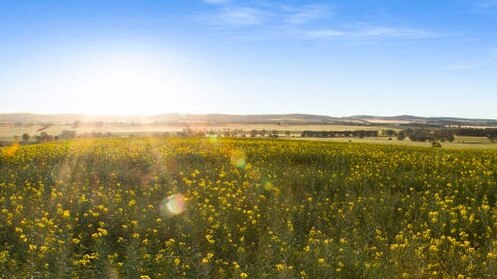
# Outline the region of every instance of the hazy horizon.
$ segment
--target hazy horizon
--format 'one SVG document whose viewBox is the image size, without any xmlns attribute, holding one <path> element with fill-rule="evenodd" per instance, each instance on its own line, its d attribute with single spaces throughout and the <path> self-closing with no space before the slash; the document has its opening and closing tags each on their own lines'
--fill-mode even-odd
<svg viewBox="0 0 497 279">
<path fill-rule="evenodd" d="M 40 112 L 18 111 L 8 112 L 0 111 L 0 114 L 28 114 L 52 116 L 63 115 L 77 115 L 93 117 L 97 117 L 101 116 L 106 117 L 152 117 L 160 115 L 218 115 L 241 116 L 279 115 L 307 115 L 342 118 L 361 116 L 367 116 L 383 118 L 408 116 L 426 118 L 449 118 L 497 120 L 497 117 L 478 117 L 454 115 L 422 115 L 406 113 L 392 114 L 371 114 L 367 113 L 353 114 L 345 114 L 341 115 L 335 114 L 329 114 L 308 112 L 289 112 L 277 113 L 271 112 L 249 113 L 243 113 L 211 112 L 168 112 L 146 113 L 135 113 L 131 114 L 117 113 L 97 113 L 75 112 Z"/>
<path fill-rule="evenodd" d="M 24 114 L 38 116 L 79 116 L 90 121 L 102 120 L 98 117 L 105 117 L 114 118 L 118 117 L 129 118 L 136 118 L 144 120 L 160 116 L 204 116 L 224 115 L 228 117 L 231 116 L 248 116 L 246 117 L 255 116 L 253 117 L 262 116 L 287 116 L 292 115 L 311 116 L 320 117 L 341 118 L 346 119 L 352 117 L 371 117 L 380 119 L 383 118 L 393 118 L 391 119 L 406 117 L 420 118 L 447 119 L 463 119 L 486 120 L 497 121 L 497 118 L 471 117 L 466 117 L 446 115 L 429 115 L 429 116 L 405 114 L 393 115 L 380 115 L 366 114 L 346 115 L 342 115 L 306 113 L 268 113 L 242 114 L 217 112 L 211 113 L 192 113 L 170 112 L 147 114 L 130 114 L 88 113 L 76 113 L 72 112 L 62 113 L 48 113 L 26 112 L 0 112 L 0 115 L 11 115 Z"/>
<path fill-rule="evenodd" d="M 497 35 L 494 29 L 497 24 L 497 2 L 492 0 L 424 1 L 310 1 L 246 1 L 226 0 L 146 1 L 24 1 L 0 0 L 0 113 L 15 113 L 22 112 L 48 114 L 68 113 L 114 115 L 152 115 L 168 113 L 217 114 L 311 114 L 341 117 L 355 115 L 451 117 L 497 119 L 494 107 L 497 102 Z"/>
</svg>

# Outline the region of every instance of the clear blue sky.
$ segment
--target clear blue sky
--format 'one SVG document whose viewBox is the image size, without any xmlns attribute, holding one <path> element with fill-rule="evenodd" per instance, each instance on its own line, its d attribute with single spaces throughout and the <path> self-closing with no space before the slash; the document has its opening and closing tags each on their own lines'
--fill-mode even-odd
<svg viewBox="0 0 497 279">
<path fill-rule="evenodd" d="M 174 112 L 199 113 L 308 113 L 341 116 L 358 114 L 484 117 L 497 119 L 497 0 L 441 0 L 295 1 L 179 0 L 175 1 L 127 0 L 0 0 L 0 112 L 147 114 Z"/>
</svg>

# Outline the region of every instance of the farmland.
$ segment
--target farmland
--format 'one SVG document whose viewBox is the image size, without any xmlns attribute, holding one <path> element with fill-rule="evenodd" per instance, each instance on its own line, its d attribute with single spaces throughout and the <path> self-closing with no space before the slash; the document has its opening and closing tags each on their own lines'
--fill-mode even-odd
<svg viewBox="0 0 497 279">
<path fill-rule="evenodd" d="M 0 278 L 13 278 L 302 278 L 470 278 L 493 277 L 497 271 L 497 150 L 450 150 L 423 147 L 336 142 L 213 138 L 185 138 L 81 139 L 22 146 L 14 145 L 0 149 Z"/>
<path fill-rule="evenodd" d="M 335 142 L 340 143 L 349 142 L 365 144 L 390 145 L 397 145 L 419 147 L 429 147 L 431 144 L 428 142 L 417 142 L 406 139 L 401 141 L 394 138 L 390 139 L 386 137 L 380 137 L 356 138 L 297 138 L 296 136 L 295 140 L 311 141 L 330 142 Z M 497 142 L 490 142 L 488 138 L 480 137 L 467 137 L 455 136 L 455 142 L 446 142 L 442 143 L 442 147 L 448 149 L 461 149 L 465 150 L 472 149 L 478 149 L 482 150 L 497 149 Z"/>
<path fill-rule="evenodd" d="M 295 135 L 299 135 L 305 130 L 321 131 L 322 130 L 332 130 L 336 131 L 343 130 L 368 130 L 389 129 L 389 126 L 361 126 L 339 125 L 328 125 L 324 124 L 318 125 L 307 124 L 295 125 L 259 124 L 207 124 L 198 124 L 186 125 L 182 124 L 174 125 L 131 124 L 123 125 L 115 125 L 109 124 L 104 126 L 88 125 L 78 127 L 74 127 L 66 125 L 52 125 L 43 130 L 48 133 L 53 135 L 57 135 L 61 133 L 65 130 L 70 130 L 75 132 L 79 135 L 87 133 L 111 133 L 117 136 L 139 135 L 143 136 L 164 133 L 177 133 L 188 127 L 195 130 L 207 132 L 214 131 L 221 133 L 225 131 L 243 130 L 248 136 L 251 130 L 265 130 L 269 132 L 275 130 L 281 132 L 288 131 Z M 0 141 L 14 141 L 14 136 L 22 136 L 22 134 L 27 133 L 32 136 L 36 135 L 40 133 L 40 129 L 45 127 L 42 125 L 37 124 L 27 127 L 0 127 Z"/>
</svg>

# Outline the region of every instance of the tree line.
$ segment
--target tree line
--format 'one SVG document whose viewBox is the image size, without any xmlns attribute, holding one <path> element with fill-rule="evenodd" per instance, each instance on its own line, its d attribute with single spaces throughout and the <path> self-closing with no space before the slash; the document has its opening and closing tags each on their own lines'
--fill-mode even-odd
<svg viewBox="0 0 497 279">
<path fill-rule="evenodd" d="M 373 130 L 358 130 L 354 131 L 303 131 L 301 135 L 301 137 L 312 137 L 327 138 L 348 137 L 356 137 L 360 138 L 369 137 L 376 137 L 379 135 L 379 131 Z"/>
<path fill-rule="evenodd" d="M 497 128 L 475 128 L 469 127 L 467 128 L 459 128 L 455 130 L 455 134 L 459 136 L 469 136 L 486 137 L 493 141 L 497 138 Z"/>
<path fill-rule="evenodd" d="M 70 139 L 78 137 L 93 138 L 106 137 L 110 137 L 113 135 L 109 132 L 105 133 L 99 132 L 86 133 L 78 135 L 76 131 L 68 130 L 63 130 L 60 134 L 56 135 L 51 135 L 44 131 L 36 135 L 32 135 L 25 133 L 20 137 L 17 135 L 14 136 L 14 141 L 18 142 L 22 140 L 22 142 L 27 143 L 34 142 L 39 143 Z"/>
<path fill-rule="evenodd" d="M 430 141 L 453 142 L 456 136 L 486 137 L 492 142 L 497 139 L 497 128 L 476 128 L 472 127 L 470 128 L 444 129 L 426 129 L 428 128 L 411 129 L 411 128 L 404 130 L 405 136 L 409 137 L 413 141 L 419 141 L 423 142 Z"/>
</svg>

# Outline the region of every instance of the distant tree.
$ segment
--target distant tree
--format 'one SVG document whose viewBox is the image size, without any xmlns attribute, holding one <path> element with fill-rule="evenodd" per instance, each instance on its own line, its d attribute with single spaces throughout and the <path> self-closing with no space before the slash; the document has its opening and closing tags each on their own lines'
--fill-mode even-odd
<svg viewBox="0 0 497 279">
<path fill-rule="evenodd" d="M 70 130 L 63 130 L 61 134 L 59 136 L 60 139 L 68 139 L 75 138 L 77 135 L 76 131 Z"/>
<path fill-rule="evenodd" d="M 443 142 L 447 141 L 449 142 L 453 142 L 455 139 L 453 130 L 445 129 L 441 129 L 433 132 L 433 136 L 435 140 L 439 140 Z"/>
<path fill-rule="evenodd" d="M 51 141 L 53 140 L 53 136 L 48 134 L 47 132 L 41 132 L 39 136 L 36 137 L 37 141 L 40 142 L 44 142 Z"/>
<path fill-rule="evenodd" d="M 291 133 L 288 129 L 286 132 L 285 130 L 285 135 L 288 137 L 292 136 L 291 135 Z"/>
<path fill-rule="evenodd" d="M 365 131 L 361 130 L 358 131 L 354 134 L 357 134 L 357 137 L 361 138 L 361 139 L 365 137 L 366 134 Z"/>
<path fill-rule="evenodd" d="M 22 135 L 23 142 L 24 141 L 25 142 L 29 142 L 30 138 L 31 138 L 29 134 L 25 133 Z"/>
<path fill-rule="evenodd" d="M 265 129 L 264 129 L 260 131 L 260 135 L 263 137 L 265 137 L 266 133 L 267 133 Z"/>
<path fill-rule="evenodd" d="M 250 136 L 252 137 L 256 137 L 258 132 L 256 131 L 258 130 L 253 129 L 252 131 L 251 129 Z"/>
<path fill-rule="evenodd" d="M 434 135 L 427 129 L 422 128 L 420 129 L 407 129 L 406 131 L 406 135 L 413 141 L 423 142 L 430 141 L 434 141 L 435 139 Z"/>
<path fill-rule="evenodd" d="M 13 137 L 15 142 L 18 142 L 19 140 L 19 136 L 18 135 L 14 135 Z"/>
<path fill-rule="evenodd" d="M 455 139 L 454 135 L 452 134 L 451 134 L 447 136 L 447 140 L 452 143 Z"/>
<path fill-rule="evenodd" d="M 395 130 L 387 129 L 389 130 L 384 130 L 383 133 L 386 137 L 393 137 L 398 135 L 398 134 Z"/>
<path fill-rule="evenodd" d="M 399 132 L 398 131 L 397 139 L 401 141 L 402 141 L 406 138 L 406 134 L 403 130 Z"/>
</svg>

